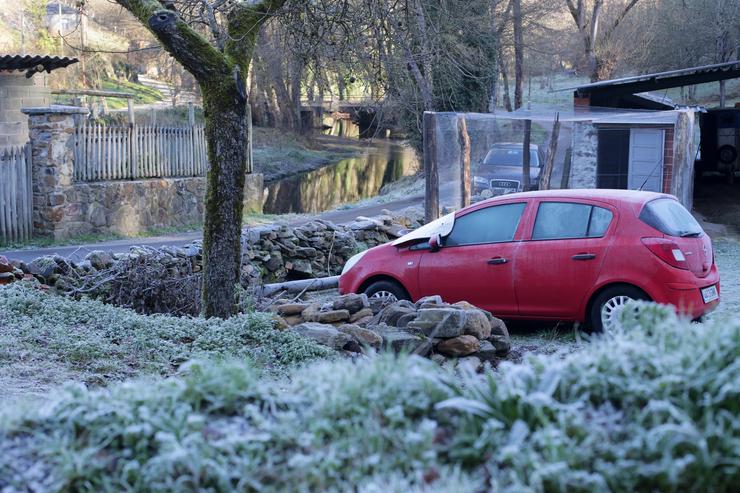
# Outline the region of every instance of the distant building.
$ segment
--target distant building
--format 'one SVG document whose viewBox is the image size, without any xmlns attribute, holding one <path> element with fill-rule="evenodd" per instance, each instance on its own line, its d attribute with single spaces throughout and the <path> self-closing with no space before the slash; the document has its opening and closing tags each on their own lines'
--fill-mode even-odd
<svg viewBox="0 0 740 493">
<path fill-rule="evenodd" d="M 80 15 L 78 10 L 61 2 L 48 2 L 46 9 L 46 26 L 49 32 L 54 36 L 58 32 L 67 33 L 75 30 L 80 20 Z"/>
<path fill-rule="evenodd" d="M 22 107 L 48 106 L 50 102 L 50 91 L 47 85 L 46 74 L 58 68 L 62 68 L 77 62 L 77 58 L 33 55 L 2 55 L 0 59 L 0 146 L 12 146 L 25 144 L 28 139 L 28 123 L 27 116 L 20 112 Z"/>
</svg>

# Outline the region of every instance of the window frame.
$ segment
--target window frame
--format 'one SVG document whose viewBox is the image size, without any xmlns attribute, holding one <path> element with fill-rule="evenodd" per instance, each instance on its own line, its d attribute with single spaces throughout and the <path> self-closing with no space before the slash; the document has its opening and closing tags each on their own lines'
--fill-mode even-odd
<svg viewBox="0 0 740 493">
<path fill-rule="evenodd" d="M 508 240 L 473 243 L 468 243 L 460 245 L 447 245 L 448 237 L 454 233 L 454 226 L 448 235 L 442 238 L 442 247 L 445 249 L 484 245 L 492 245 L 510 243 L 522 241 L 520 237 L 522 232 L 522 228 L 526 225 L 532 201 L 525 199 L 507 201 L 502 203 L 497 202 L 490 204 L 467 211 L 463 214 L 455 217 L 456 226 L 458 220 L 470 214 L 487 209 L 503 206 L 519 204 L 524 205 L 514 232 L 512 239 Z"/>
<path fill-rule="evenodd" d="M 591 240 L 600 239 L 606 237 L 614 226 L 618 217 L 618 213 L 615 207 L 610 204 L 600 202 L 596 203 L 584 200 L 565 198 L 559 198 L 552 200 L 539 200 L 536 205 L 532 214 L 531 225 L 527 241 L 550 241 L 573 240 Z M 586 236 L 576 236 L 545 238 L 534 238 L 534 232 L 538 215 L 542 204 L 552 204 L 554 203 L 571 204 L 587 206 L 591 207 L 586 232 Z M 598 207 L 608 211 L 613 215 L 609 224 L 601 236 L 587 236 L 590 230 L 594 207 Z"/>
</svg>

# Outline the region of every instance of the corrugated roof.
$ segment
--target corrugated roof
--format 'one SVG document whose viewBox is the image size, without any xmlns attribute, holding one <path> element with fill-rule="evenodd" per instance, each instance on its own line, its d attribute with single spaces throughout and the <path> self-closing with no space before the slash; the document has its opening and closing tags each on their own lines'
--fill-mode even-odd
<svg viewBox="0 0 740 493">
<path fill-rule="evenodd" d="M 712 80 L 719 80 L 737 77 L 736 71 L 740 68 L 740 59 L 728 62 L 687 68 L 656 73 L 639 75 L 584 84 L 576 86 L 556 89 L 552 92 L 571 90 L 576 90 L 582 92 L 589 92 L 603 88 L 613 88 L 621 86 L 628 87 L 640 83 L 653 83 L 662 87 L 671 87 L 671 79 L 681 79 L 676 86 L 681 85 L 688 85 L 687 81 L 682 78 L 694 76 L 705 76 L 695 83 L 705 82 L 706 76 L 713 74 Z"/>
<path fill-rule="evenodd" d="M 2 55 L 0 58 L 0 71 L 4 70 L 13 71 L 26 71 L 26 77 L 30 78 L 33 74 L 43 71 L 50 72 L 53 70 L 66 67 L 77 62 L 77 58 L 62 57 L 43 55 Z"/>
</svg>

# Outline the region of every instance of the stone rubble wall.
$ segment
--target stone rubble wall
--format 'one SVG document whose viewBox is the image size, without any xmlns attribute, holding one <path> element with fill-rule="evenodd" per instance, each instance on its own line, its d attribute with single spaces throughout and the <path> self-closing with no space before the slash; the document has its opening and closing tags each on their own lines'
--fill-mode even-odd
<svg viewBox="0 0 740 493">
<path fill-rule="evenodd" d="M 182 248 L 167 246 L 160 248 L 133 246 L 128 253 L 112 254 L 101 251 L 92 251 L 82 262 L 74 262 L 59 256 L 43 256 L 29 263 L 11 261 L 13 280 L 8 275 L 8 282 L 25 277 L 31 277 L 61 293 L 82 294 L 133 308 L 145 313 L 170 312 L 197 314 L 199 297 L 197 277 L 202 270 L 203 257 L 201 241 L 196 241 Z M 376 218 L 360 217 L 348 225 L 337 225 L 325 220 L 314 220 L 298 226 L 276 224 L 264 225 L 245 229 L 242 238 L 242 268 L 241 283 L 244 288 L 280 281 L 338 275 L 349 257 L 365 249 L 388 242 L 421 225 L 423 220 L 423 214 L 420 208 L 411 208 L 398 215 L 384 214 Z M 183 307 L 182 293 L 187 289 L 190 305 Z M 168 296 L 172 298 L 172 304 L 165 300 Z M 136 299 L 148 296 L 152 300 Z"/>
</svg>

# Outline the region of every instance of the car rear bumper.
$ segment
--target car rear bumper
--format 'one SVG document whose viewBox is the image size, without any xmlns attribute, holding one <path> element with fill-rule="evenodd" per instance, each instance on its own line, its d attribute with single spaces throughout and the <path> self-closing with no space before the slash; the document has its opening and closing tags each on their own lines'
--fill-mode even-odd
<svg viewBox="0 0 740 493">
<path fill-rule="evenodd" d="M 701 290 L 710 286 L 716 286 L 718 294 L 721 296 L 719 275 L 715 267 L 707 277 L 693 280 L 693 282 L 669 282 L 664 284 L 653 293 L 653 298 L 655 302 L 674 305 L 678 313 L 694 319 L 698 318 L 714 310 L 718 305 L 721 298 L 705 303 L 702 294 Z"/>
</svg>

